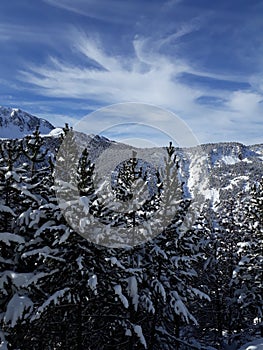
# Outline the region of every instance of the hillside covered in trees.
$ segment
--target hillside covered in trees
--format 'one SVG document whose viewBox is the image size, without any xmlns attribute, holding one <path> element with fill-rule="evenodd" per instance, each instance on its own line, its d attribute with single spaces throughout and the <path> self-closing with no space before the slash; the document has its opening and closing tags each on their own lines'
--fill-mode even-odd
<svg viewBox="0 0 263 350">
<path fill-rule="evenodd" d="M 256 181 L 245 191 L 222 198 L 214 205 L 207 201 L 197 209 L 195 217 L 189 221 L 187 214 L 192 204 L 183 194 L 183 184 L 178 176 L 179 166 L 176 150 L 171 144 L 167 147 L 162 169 L 156 171 L 149 198 L 119 215 L 109 209 L 99 197 L 93 182 L 95 164 L 85 148 L 76 164 L 75 174 L 61 173 L 62 192 L 66 194 L 70 184 L 75 186 L 76 200 L 67 205 L 66 210 L 62 210 L 58 198 L 58 190 L 54 175 L 67 160 L 67 154 L 56 159 L 55 145 L 53 153 L 44 146 L 46 142 L 37 129 L 32 135 L 19 140 L 1 140 L 0 148 L 0 349 L 32 350 L 70 349 L 74 350 L 129 349 L 169 350 L 178 349 L 237 349 L 247 341 L 263 335 L 262 317 L 263 307 L 262 287 L 263 279 L 263 180 Z M 106 228 L 129 234 L 149 221 L 162 204 L 166 202 L 165 209 L 173 208 L 175 214 L 169 222 L 159 233 L 139 244 L 130 236 L 129 244 L 119 247 L 115 244 L 96 244 L 94 236 L 85 236 L 85 231 L 90 229 L 85 220 L 82 235 L 74 229 L 84 217 L 91 215 Z M 135 155 L 119 166 L 112 190 L 115 197 L 123 203 L 130 202 L 135 183 L 142 182 L 139 189 L 151 184 L 148 174 L 140 166 L 140 162 Z M 116 238 L 107 235 L 106 229 L 100 242 L 116 242 Z M 65 127 L 59 141 L 63 141 L 72 131 Z M 72 221 L 70 226 L 68 216 Z"/>
</svg>

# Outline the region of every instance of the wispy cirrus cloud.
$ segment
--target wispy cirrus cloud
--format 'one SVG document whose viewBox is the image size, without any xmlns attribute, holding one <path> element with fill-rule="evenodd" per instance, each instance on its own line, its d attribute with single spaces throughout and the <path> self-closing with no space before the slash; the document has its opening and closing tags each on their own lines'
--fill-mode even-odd
<svg viewBox="0 0 263 350">
<path fill-rule="evenodd" d="M 99 2 L 95 0 L 75 0 L 74 2 L 69 0 L 42 0 L 52 6 L 57 7 L 75 14 L 96 19 L 107 22 L 125 23 L 129 23 L 134 22 L 134 17 L 139 18 L 147 13 L 148 14 L 153 14 L 160 9 L 160 4 L 152 2 L 149 7 L 149 2 L 144 0 L 138 1 L 133 1 L 111 0 L 110 3 L 106 0 L 100 0 Z"/>
<path fill-rule="evenodd" d="M 132 44 L 134 51 L 133 56 L 127 57 L 111 55 L 104 50 L 101 42 L 95 39 L 78 32 L 72 38 L 77 54 L 81 54 L 85 56 L 89 63 L 86 67 L 81 67 L 69 62 L 59 60 L 51 56 L 49 62 L 42 66 L 34 65 L 29 65 L 27 70 L 21 71 L 22 79 L 35 86 L 43 95 L 55 97 L 60 97 L 90 99 L 104 103 L 114 103 L 132 101 L 148 103 L 153 103 L 169 107 L 182 106 L 190 103 L 195 99 L 201 96 L 202 92 L 185 85 L 176 80 L 177 76 L 184 72 L 191 71 L 191 69 L 182 59 L 176 59 L 172 60 L 156 51 L 147 51 L 149 43 L 145 38 L 135 38 Z M 92 61 L 95 65 L 89 65 Z"/>
<path fill-rule="evenodd" d="M 197 66 L 187 59 L 176 55 L 171 56 L 162 52 L 162 47 L 171 42 L 175 42 L 198 27 L 192 25 L 182 27 L 166 38 L 155 41 L 151 38 L 136 36 L 131 44 L 133 51 L 128 55 L 118 55 L 109 50 L 97 35 L 87 36 L 84 32 L 74 31 L 71 35 L 71 45 L 77 58 L 82 57 L 88 65 L 79 65 L 72 62 L 52 57 L 43 65 L 37 65 L 29 64 L 26 69 L 20 72 L 20 79 L 34 86 L 36 92 L 41 95 L 54 98 L 77 99 L 103 106 L 123 102 L 136 102 L 154 104 L 173 111 L 186 120 L 202 142 L 205 142 L 211 133 L 211 124 L 216 130 L 213 135 L 214 141 L 233 139 L 251 143 L 254 137 L 251 126 L 261 120 L 263 93 L 254 89 L 239 90 L 230 91 L 226 89 L 211 89 L 202 83 L 194 86 L 181 80 L 182 75 L 189 74 L 199 78 L 206 77 L 216 80 L 223 80 L 237 82 L 249 81 L 249 76 L 221 74 L 208 71 Z M 244 135 L 245 125 L 249 125 L 249 135 L 240 140 L 240 131 Z M 204 102 L 209 98 L 220 101 L 216 104 L 210 105 Z M 152 116 L 145 115 L 145 123 L 150 123 Z"/>
<path fill-rule="evenodd" d="M 150 2 L 146 0 L 125 1 L 121 0 L 42 0 L 38 2 L 24 2 L 14 0 L 0 2 L 0 35 L 1 49 L 0 72 L 0 90 L 1 104 L 26 108 L 31 113 L 45 115 L 52 122 L 60 122 L 59 118 L 63 116 L 79 118 L 89 112 L 109 104 L 131 101 L 154 104 L 171 110 L 188 123 L 201 142 L 235 140 L 250 143 L 256 142 L 262 135 L 262 112 L 263 76 L 262 61 L 263 47 L 261 35 L 263 29 L 262 20 L 263 6 L 260 0 L 251 2 L 241 1 L 239 5 L 225 0 L 219 2 L 188 0 L 155 0 Z M 150 124 L 155 115 L 151 113 L 144 116 L 144 122 Z M 52 121 L 52 114 L 58 118 Z"/>
</svg>

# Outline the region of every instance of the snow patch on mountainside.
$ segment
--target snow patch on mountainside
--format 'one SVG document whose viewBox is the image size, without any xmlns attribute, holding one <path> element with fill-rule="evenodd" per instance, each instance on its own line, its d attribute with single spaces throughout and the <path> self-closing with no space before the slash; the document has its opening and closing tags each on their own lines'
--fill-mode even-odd
<svg viewBox="0 0 263 350">
<path fill-rule="evenodd" d="M 223 155 L 222 160 L 225 164 L 229 164 L 231 165 L 241 161 L 238 157 L 232 156 L 224 156 Z"/>
<path fill-rule="evenodd" d="M 188 153 L 188 158 L 187 162 L 188 172 L 187 186 L 192 198 L 196 197 L 197 193 L 201 194 L 205 197 L 207 188 L 209 188 L 209 175 L 207 171 L 207 155 L 205 154 L 199 148 L 195 151 L 192 151 L 192 153 Z"/>
<path fill-rule="evenodd" d="M 207 189 L 203 191 L 204 198 L 206 199 L 210 199 L 212 204 L 214 205 L 215 204 L 219 202 L 220 200 L 220 193 L 219 189 L 215 189 L 214 188 L 210 189 Z"/>
</svg>

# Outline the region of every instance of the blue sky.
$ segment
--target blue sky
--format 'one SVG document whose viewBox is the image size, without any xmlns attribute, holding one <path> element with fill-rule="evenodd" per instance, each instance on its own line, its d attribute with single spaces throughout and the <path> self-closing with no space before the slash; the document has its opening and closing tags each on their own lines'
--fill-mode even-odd
<svg viewBox="0 0 263 350">
<path fill-rule="evenodd" d="M 67 120 L 72 126 L 78 119 L 99 108 L 116 103 L 135 102 L 155 105 L 173 112 L 186 123 L 201 143 L 228 141 L 238 141 L 247 144 L 262 143 L 263 121 L 263 0 L 223 0 L 219 1 L 203 0 L 172 0 L 162 1 L 136 0 L 132 1 L 114 0 L 0 0 L 0 105 L 17 107 L 49 120 L 55 125 L 63 125 Z M 143 122 L 149 126 L 154 117 L 150 112 L 143 115 Z M 160 113 L 159 125 L 161 130 L 163 121 Z"/>
</svg>

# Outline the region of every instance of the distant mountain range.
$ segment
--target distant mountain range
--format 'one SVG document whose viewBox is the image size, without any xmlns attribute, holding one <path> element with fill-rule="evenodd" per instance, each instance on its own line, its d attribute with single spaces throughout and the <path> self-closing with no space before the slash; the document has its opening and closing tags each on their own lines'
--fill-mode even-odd
<svg viewBox="0 0 263 350">
<path fill-rule="evenodd" d="M 206 199 L 216 202 L 220 199 L 233 196 L 239 191 L 245 189 L 249 190 L 250 184 L 260 179 L 263 175 L 263 144 L 247 146 L 236 142 L 207 144 L 196 147 L 181 149 L 183 148 L 176 148 L 180 166 L 180 175 L 185 184 L 184 189 L 186 197 Z M 127 145 L 112 141 L 100 136 L 88 135 L 77 133 L 79 143 L 84 147 L 88 147 L 92 159 L 100 166 L 100 170 L 102 174 L 108 174 L 113 170 L 112 165 L 116 166 L 125 159 L 131 158 L 133 149 L 137 152 L 138 156 L 146 166 L 154 167 L 159 166 L 166 152 L 164 148 L 158 148 L 140 149 Z M 36 117 L 19 109 L 0 107 L 0 138 L 21 138 L 31 133 L 39 126 L 41 134 L 47 135 L 45 143 L 52 153 L 57 147 L 57 133 L 55 127 L 47 121 Z"/>
<path fill-rule="evenodd" d="M 32 132 L 36 130 L 36 127 L 39 127 L 40 133 L 43 134 L 49 134 L 50 131 L 54 129 L 54 127 L 51 123 L 44 119 L 39 118 L 30 114 L 19 109 L 7 107 L 0 107 L 0 138 L 21 138 L 27 135 L 32 134 Z"/>
</svg>

